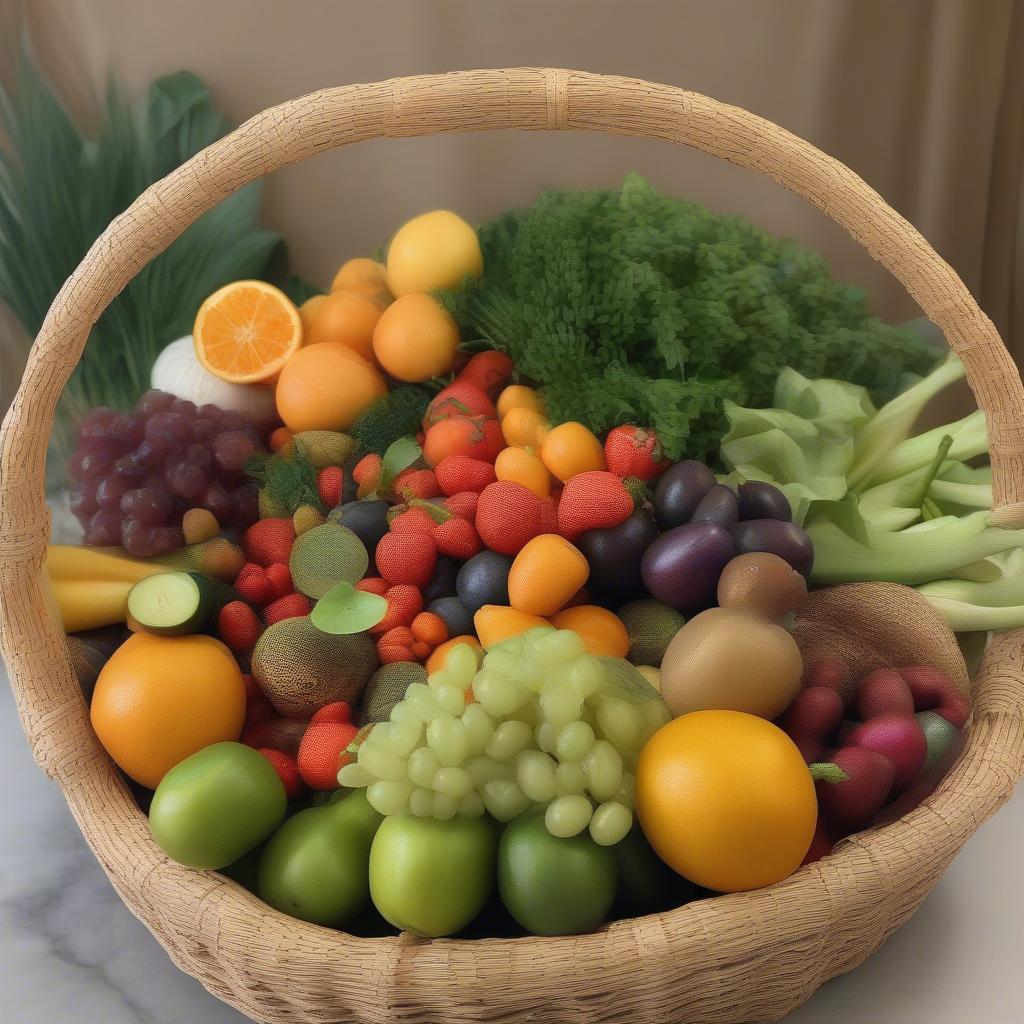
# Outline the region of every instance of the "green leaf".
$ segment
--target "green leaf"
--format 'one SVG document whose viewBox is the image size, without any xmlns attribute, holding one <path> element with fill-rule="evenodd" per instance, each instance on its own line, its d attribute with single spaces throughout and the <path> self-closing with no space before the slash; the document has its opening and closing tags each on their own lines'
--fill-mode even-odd
<svg viewBox="0 0 1024 1024">
<path fill-rule="evenodd" d="M 385 598 L 379 595 L 356 590 L 351 584 L 342 582 L 336 585 L 318 600 L 311 613 L 311 621 L 316 628 L 326 633 L 338 635 L 354 634 L 365 631 L 382 621 L 387 612 L 388 604 Z"/>
<path fill-rule="evenodd" d="M 380 490 L 386 493 L 397 475 L 417 461 L 422 455 L 422 450 L 413 437 L 402 437 L 393 442 L 384 453 L 382 460 L 381 479 Z"/>
</svg>

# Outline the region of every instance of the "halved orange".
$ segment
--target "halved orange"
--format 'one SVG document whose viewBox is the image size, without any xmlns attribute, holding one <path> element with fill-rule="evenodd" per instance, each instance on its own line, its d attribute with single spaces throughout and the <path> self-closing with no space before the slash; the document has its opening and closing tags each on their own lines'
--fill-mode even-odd
<svg viewBox="0 0 1024 1024">
<path fill-rule="evenodd" d="M 258 280 L 243 280 L 227 284 L 208 297 L 198 311 L 193 330 L 193 338 L 197 359 L 207 370 L 224 380 L 235 383 L 257 383 L 272 380 L 302 344 L 303 326 L 298 309 L 279 288 Z"/>
</svg>

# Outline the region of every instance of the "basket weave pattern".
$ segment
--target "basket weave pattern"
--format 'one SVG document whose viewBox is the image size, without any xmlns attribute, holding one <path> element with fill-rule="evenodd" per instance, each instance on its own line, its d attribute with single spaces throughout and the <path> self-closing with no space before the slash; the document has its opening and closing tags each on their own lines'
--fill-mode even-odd
<svg viewBox="0 0 1024 1024">
<path fill-rule="evenodd" d="M 44 499 L 44 460 L 56 403 L 98 316 L 132 277 L 200 215 L 243 184 L 278 168 L 333 148 L 368 139 L 496 129 L 596 130 L 682 143 L 767 176 L 815 205 L 842 226 L 901 282 L 957 350 L 988 423 L 999 522 L 1024 526 L 1024 388 L 998 333 L 954 272 L 915 230 L 848 168 L 770 122 L 697 94 L 636 80 L 553 69 L 501 69 L 412 78 L 323 90 L 263 112 L 150 188 L 102 234 L 56 298 L 32 350 L 19 392 L 0 432 L 0 636 L 22 722 L 38 764 L 60 784 L 82 832 L 123 900 L 166 948 L 174 961 L 221 998 L 262 1022 L 511 1021 L 724 1024 L 774 1020 L 802 1002 L 824 981 L 859 964 L 914 912 L 968 837 L 1007 799 L 1024 766 L 1024 633 L 1003 634 L 990 648 L 976 684 L 974 718 L 965 754 L 932 797 L 904 819 L 847 841 L 835 855 L 766 890 L 703 901 L 660 915 L 614 923 L 602 932 L 571 938 L 426 942 L 411 937 L 360 939 L 283 917 L 219 874 L 191 871 L 168 861 L 150 839 L 147 823 L 93 733 L 58 627 L 48 616 L 39 577 L 50 527 Z"/>
</svg>

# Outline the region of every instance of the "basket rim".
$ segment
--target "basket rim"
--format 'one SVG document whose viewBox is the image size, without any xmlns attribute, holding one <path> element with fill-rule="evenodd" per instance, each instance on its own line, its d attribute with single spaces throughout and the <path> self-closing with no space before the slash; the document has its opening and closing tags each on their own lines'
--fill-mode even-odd
<svg viewBox="0 0 1024 1024">
<path fill-rule="evenodd" d="M 965 363 L 969 381 L 988 417 L 999 514 L 1005 523 L 1024 523 L 1024 388 L 998 333 L 957 276 L 918 233 L 851 170 L 774 123 L 691 91 L 627 78 L 560 69 L 514 68 L 455 72 L 323 89 L 260 113 L 151 187 L 104 231 L 55 299 L 30 355 L 21 386 L 0 430 L 0 635 L 23 725 L 39 765 L 58 781 L 86 839 L 120 895 L 181 966 L 218 995 L 261 1020 L 286 1019 L 268 993 L 270 973 L 302 952 L 322 951 L 336 973 L 331 995 L 351 1009 L 360 990 L 369 993 L 353 1012 L 367 1021 L 398 1005 L 436 1010 L 461 1005 L 449 989 L 438 988 L 438 972 L 479 971 L 474 960 L 524 986 L 542 1019 L 585 1019 L 572 999 L 599 997 L 622 961 L 643 955 L 650 975 L 673 980 L 681 992 L 700 979 L 705 1006 L 729 1000 L 728 973 L 741 959 L 775 969 L 774 951 L 789 943 L 805 950 L 809 962 L 784 992 L 747 993 L 743 1021 L 768 1007 L 792 1009 L 824 980 L 859 963 L 913 911 L 968 836 L 1007 799 L 1024 766 L 1024 630 L 1002 636 L 991 646 L 980 673 L 975 718 L 962 759 L 927 802 L 899 822 L 854 837 L 829 858 L 768 889 L 689 904 L 664 914 L 614 923 L 597 933 L 569 938 L 477 939 L 360 938 L 284 917 L 223 876 L 189 870 L 167 860 L 150 839 L 144 817 L 94 735 L 58 627 L 46 614 L 40 576 L 49 530 L 41 469 L 58 396 L 80 355 L 92 325 L 117 291 L 196 217 L 249 180 L 317 153 L 364 139 L 492 129 L 590 130 L 650 137 L 685 144 L 769 177 L 826 212 L 895 275 L 944 332 Z M 597 967 L 587 989 L 568 992 L 557 957 L 519 955 L 525 949 L 586 955 Z M 829 939 L 839 904 L 862 906 L 868 919 L 864 934 L 845 951 Z M 680 952 L 700 952 L 739 928 L 746 937 L 742 957 L 699 965 L 679 964 Z M 225 921 L 245 924 L 246 939 L 258 932 L 264 961 L 258 986 L 246 972 L 257 973 Z M 666 1020 L 677 995 L 648 989 L 634 1020 Z M 505 997 L 488 987 L 477 992 L 497 1014 Z M 835 893 L 848 878 L 872 882 L 850 892 Z M 357 965 L 349 975 L 338 966 L 339 955 Z"/>
</svg>

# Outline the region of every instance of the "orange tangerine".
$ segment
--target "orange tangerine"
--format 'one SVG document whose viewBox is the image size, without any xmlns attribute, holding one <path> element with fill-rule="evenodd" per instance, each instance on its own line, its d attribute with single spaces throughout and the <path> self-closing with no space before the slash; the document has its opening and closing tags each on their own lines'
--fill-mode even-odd
<svg viewBox="0 0 1024 1024">
<path fill-rule="evenodd" d="M 630 640 L 625 627 L 621 620 L 609 610 L 595 605 L 578 605 L 559 612 L 550 619 L 555 628 L 573 631 L 581 637 L 587 650 L 593 654 L 621 658 L 626 658 L 630 648 Z"/>
<path fill-rule="evenodd" d="M 488 649 L 510 638 L 537 627 L 550 627 L 551 623 L 542 617 L 530 614 L 508 606 L 484 605 L 474 614 L 474 624 L 480 643 L 484 649 Z"/>
<path fill-rule="evenodd" d="M 338 290 L 325 297 L 314 313 L 309 331 L 305 338 L 306 345 L 340 341 L 368 361 L 373 361 L 373 338 L 374 330 L 381 316 L 381 308 L 371 299 L 355 291 Z"/>
<path fill-rule="evenodd" d="M 508 576 L 508 591 L 511 606 L 520 611 L 539 616 L 551 616 L 558 612 L 588 580 L 590 570 L 586 557 L 566 539 L 557 534 L 544 534 L 529 540 L 515 557 Z"/>
<path fill-rule="evenodd" d="M 602 471 L 606 469 L 603 447 L 597 437 L 581 423 L 570 421 L 549 429 L 545 434 L 541 443 L 540 456 L 545 465 L 552 474 L 563 482 L 580 473 L 590 471 Z"/>
<path fill-rule="evenodd" d="M 378 369 L 340 342 L 325 342 L 304 347 L 298 351 L 282 370 L 276 391 L 277 409 L 284 423 L 294 433 L 309 430 L 346 430 L 374 400 L 387 394 L 387 384 Z"/>
<path fill-rule="evenodd" d="M 395 300 L 381 315 L 373 335 L 373 350 L 380 365 L 395 378 L 407 382 L 420 382 L 449 373 L 453 366 L 459 341 L 458 327 L 447 311 L 431 295 L 411 293 Z"/>
<path fill-rule="evenodd" d="M 308 343 L 308 339 L 314 316 L 327 298 L 326 294 L 319 294 L 310 297 L 298 307 L 298 309 L 303 326 L 303 344 Z"/>
<path fill-rule="evenodd" d="M 482 652 L 482 648 L 478 639 L 471 635 L 464 635 L 454 637 L 435 647 L 425 663 L 425 668 L 429 675 L 445 667 L 448 656 L 455 647 L 464 644 L 471 647 L 475 652 Z"/>
<path fill-rule="evenodd" d="M 112 758 L 135 782 L 154 790 L 166 773 L 180 761 L 212 743 L 239 739 L 245 716 L 245 685 L 235 658 L 223 643 L 204 634 L 171 638 L 136 632 L 118 648 L 102 669 L 96 683 L 90 710 L 93 729 Z"/>
<path fill-rule="evenodd" d="M 529 489 L 542 498 L 547 498 L 551 492 L 551 476 L 539 457 L 527 448 L 509 446 L 498 454 L 494 465 L 497 479 L 515 482 Z"/>
<path fill-rule="evenodd" d="M 193 339 L 197 358 L 205 369 L 224 380 L 235 383 L 257 383 L 272 380 L 290 358 L 302 346 L 303 328 L 299 310 L 280 289 L 261 281 L 243 280 L 225 285 L 207 298 L 198 310 L 193 329 Z"/>
<path fill-rule="evenodd" d="M 545 412 L 544 403 L 541 396 L 535 389 L 522 385 L 509 385 L 502 392 L 497 401 L 497 411 L 499 419 L 503 419 L 512 408 L 527 408 L 542 414 Z"/>
<path fill-rule="evenodd" d="M 512 407 L 501 421 L 502 430 L 506 443 L 511 446 L 540 448 L 549 426 L 543 414 L 533 409 L 525 407 Z"/>
<path fill-rule="evenodd" d="M 359 293 L 371 299 L 381 307 L 386 307 L 392 300 L 386 281 L 386 269 L 380 262 L 364 257 L 350 259 L 344 263 L 335 275 L 331 285 L 331 291 L 347 290 Z"/>
</svg>

